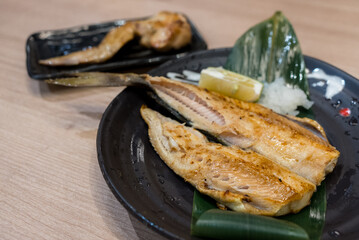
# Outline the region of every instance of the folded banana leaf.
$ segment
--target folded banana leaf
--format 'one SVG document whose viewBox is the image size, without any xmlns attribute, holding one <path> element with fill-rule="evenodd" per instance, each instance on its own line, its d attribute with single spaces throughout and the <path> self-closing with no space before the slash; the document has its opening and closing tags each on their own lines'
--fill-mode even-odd
<svg viewBox="0 0 359 240">
<path fill-rule="evenodd" d="M 326 197 L 325 184 L 324 182 L 318 187 L 311 200 L 311 204 L 298 213 L 288 215 L 278 218 L 251 215 L 224 210 L 219 210 L 213 200 L 195 191 L 192 216 L 191 229 L 191 234 L 199 237 L 217 239 L 306 239 L 319 240 L 324 226 L 326 207 Z M 305 70 L 305 65 L 304 60 L 297 37 L 292 26 L 286 17 L 280 12 L 276 12 L 272 18 L 258 24 L 250 29 L 237 40 L 228 58 L 224 68 L 265 82 L 272 82 L 275 78 L 283 77 L 287 83 L 293 86 L 297 86 L 305 92 L 309 99 L 309 90 Z M 299 116 L 313 118 L 312 111 L 302 108 L 300 112 Z"/>
</svg>

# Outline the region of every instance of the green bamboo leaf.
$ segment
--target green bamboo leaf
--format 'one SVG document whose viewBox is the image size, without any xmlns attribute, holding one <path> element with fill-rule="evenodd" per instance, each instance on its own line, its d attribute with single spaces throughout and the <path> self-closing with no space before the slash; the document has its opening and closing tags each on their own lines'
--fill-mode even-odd
<svg viewBox="0 0 359 240">
<path fill-rule="evenodd" d="M 191 234 L 195 236 L 217 239 L 267 239 L 291 239 L 296 240 L 309 239 L 307 232 L 300 226 L 292 222 L 269 217 L 241 213 L 217 209 L 213 201 L 207 197 L 202 195 L 195 190 L 194 204 Z"/>
<path fill-rule="evenodd" d="M 285 16 L 280 12 L 276 12 L 271 18 L 258 24 L 251 28 L 237 40 L 228 58 L 224 68 L 250 77 L 261 81 L 270 83 L 279 77 L 283 77 L 288 84 L 299 86 L 308 96 L 309 94 L 307 81 L 305 71 L 305 65 L 304 60 L 299 43 L 294 30 L 291 24 Z"/>
<path fill-rule="evenodd" d="M 319 240 L 321 236 L 325 220 L 326 202 L 326 198 L 325 183 L 323 182 L 311 199 L 311 204 L 299 213 L 295 214 L 291 214 L 277 218 L 252 215 L 230 211 L 220 210 L 216 207 L 215 201 L 207 196 L 201 194 L 196 190 L 194 194 L 191 228 L 191 235 L 207 238 L 220 239 L 286 239 L 290 240 L 297 239 L 304 239 Z"/>
</svg>

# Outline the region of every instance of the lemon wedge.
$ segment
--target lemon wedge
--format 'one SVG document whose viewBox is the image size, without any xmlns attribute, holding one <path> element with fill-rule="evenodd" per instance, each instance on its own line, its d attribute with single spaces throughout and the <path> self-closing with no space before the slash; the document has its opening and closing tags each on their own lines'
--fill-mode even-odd
<svg viewBox="0 0 359 240">
<path fill-rule="evenodd" d="M 220 67 L 209 67 L 201 71 L 199 86 L 208 90 L 217 92 L 223 95 L 234 98 L 244 101 L 253 102 L 257 101 L 260 97 L 263 87 L 262 83 L 246 76 L 233 72 L 224 69 Z"/>
</svg>

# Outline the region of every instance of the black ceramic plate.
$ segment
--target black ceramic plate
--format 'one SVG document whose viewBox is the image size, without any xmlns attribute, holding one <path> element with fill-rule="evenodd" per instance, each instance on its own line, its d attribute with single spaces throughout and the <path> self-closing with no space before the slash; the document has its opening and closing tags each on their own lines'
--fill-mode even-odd
<svg viewBox="0 0 359 240">
<path fill-rule="evenodd" d="M 66 67 L 54 67 L 41 65 L 37 62 L 42 59 L 63 55 L 89 47 L 98 45 L 102 39 L 110 29 L 123 25 L 127 21 L 140 20 L 142 19 L 125 19 L 109 22 L 99 24 L 87 25 L 60 30 L 42 31 L 31 35 L 27 40 L 26 46 L 27 62 L 27 69 L 30 77 L 36 79 L 43 79 L 59 77 L 72 72 L 97 71 L 102 71 L 119 70 L 125 68 L 146 67 L 155 65 L 171 59 L 175 59 L 183 56 L 191 52 L 208 49 L 206 43 L 191 21 L 187 18 L 191 26 L 193 36 L 190 44 L 178 50 L 175 50 L 164 53 L 157 52 L 153 50 L 145 48 L 139 45 L 137 39 L 126 44 L 114 57 L 104 63 Z"/>
<path fill-rule="evenodd" d="M 127 209 L 145 224 L 169 238 L 190 239 L 190 222 L 192 207 L 193 188 L 170 170 L 161 160 L 154 151 L 148 139 L 147 132 L 147 126 L 141 118 L 139 112 L 140 105 L 145 104 L 167 115 L 167 112 L 146 96 L 140 89 L 128 88 L 113 100 L 103 115 L 98 131 L 97 144 L 99 163 L 105 179 L 116 197 Z M 344 79 L 346 84 L 344 90 L 330 100 L 325 99 L 323 89 L 311 85 L 318 80 L 309 79 L 311 97 L 315 104 L 313 108 L 317 120 L 326 130 L 329 140 L 342 153 L 334 172 L 327 177 L 327 213 L 323 239 L 359 239 L 359 127 L 357 123 L 359 108 L 357 98 L 359 91 L 359 81 L 331 65 L 310 57 L 304 57 L 308 69 L 321 68 L 328 74 L 336 75 Z M 225 61 L 230 49 L 217 49 L 191 54 L 183 58 L 165 63 L 149 73 L 153 75 L 164 75 L 168 72 L 175 72 L 180 73 L 184 70 L 198 71 L 208 66 L 222 66 Z M 340 108 L 351 108 L 351 117 L 342 117 L 339 113 Z"/>
</svg>

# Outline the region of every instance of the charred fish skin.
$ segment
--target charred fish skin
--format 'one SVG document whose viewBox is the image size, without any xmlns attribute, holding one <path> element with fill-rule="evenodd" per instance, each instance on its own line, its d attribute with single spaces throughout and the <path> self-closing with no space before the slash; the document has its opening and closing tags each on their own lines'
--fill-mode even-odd
<svg viewBox="0 0 359 240">
<path fill-rule="evenodd" d="M 210 133 L 226 144 L 237 146 L 243 149 L 250 149 L 261 154 L 293 171 L 317 185 L 319 185 L 326 175 L 332 171 L 336 163 L 340 153 L 332 146 L 329 143 L 325 136 L 319 136 L 294 121 L 302 121 L 312 126 L 316 129 L 323 135 L 324 131 L 314 120 L 300 120 L 282 116 L 258 104 L 245 102 L 234 99 L 211 92 L 193 85 L 172 81 L 162 77 L 151 77 L 149 81 L 156 93 L 161 99 L 191 122 L 192 126 Z"/>
<path fill-rule="evenodd" d="M 220 203 L 233 210 L 254 214 L 272 216 L 278 216 L 293 212 L 298 212 L 309 203 L 316 186 L 309 181 L 301 177 L 278 164 L 252 151 L 244 151 L 237 148 L 224 146 L 220 144 L 209 142 L 203 134 L 193 128 L 187 127 L 148 108 L 142 106 L 141 114 L 148 126 L 150 140 L 154 148 L 161 158 L 175 173 L 179 175 L 201 192 L 213 198 Z"/>
</svg>

